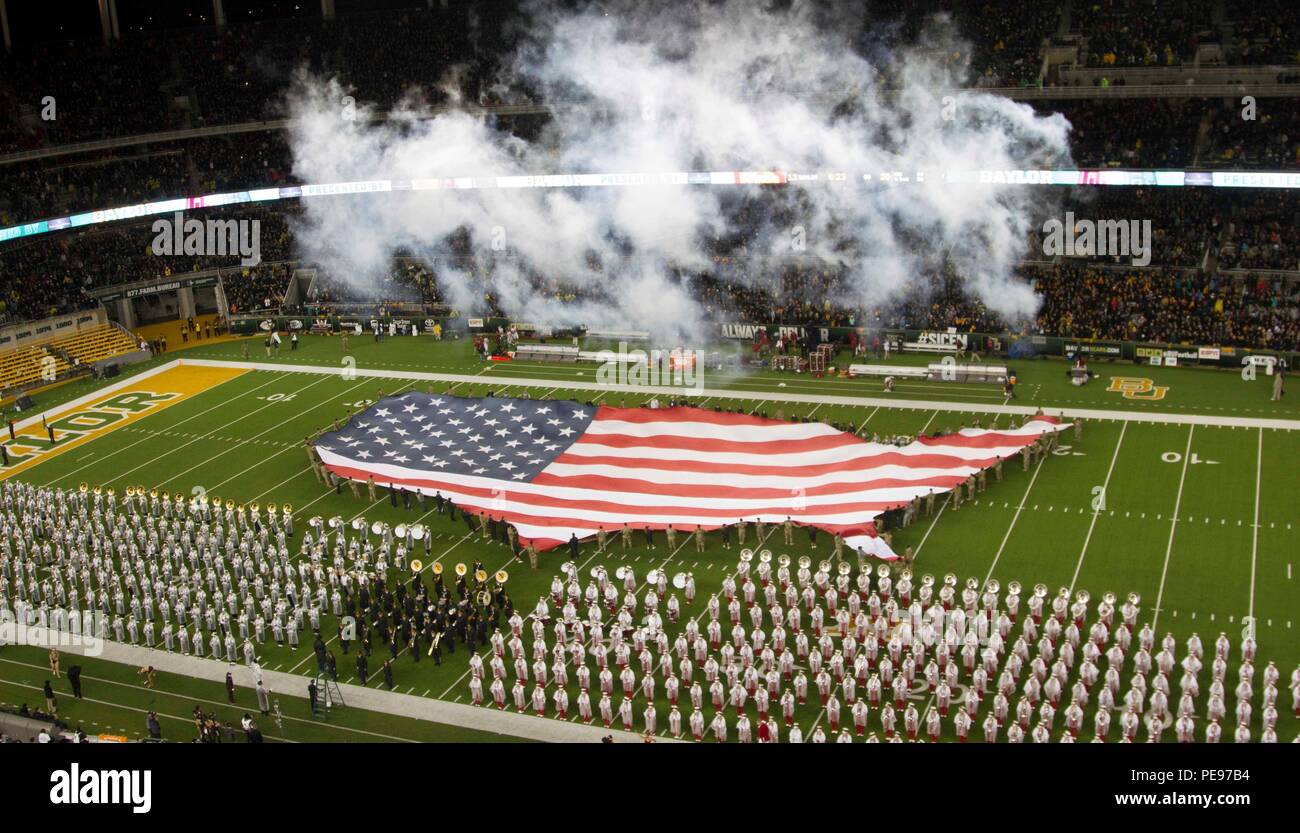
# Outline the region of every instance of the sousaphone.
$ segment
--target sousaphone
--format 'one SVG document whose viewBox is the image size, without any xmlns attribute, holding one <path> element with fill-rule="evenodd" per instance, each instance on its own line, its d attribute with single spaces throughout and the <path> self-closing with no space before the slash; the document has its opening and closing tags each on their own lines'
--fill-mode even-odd
<svg viewBox="0 0 1300 833">
<path fill-rule="evenodd" d="M 687 573 L 677 573 L 672 578 L 671 582 L 674 587 L 678 589 L 684 589 L 688 581 Z"/>
<path fill-rule="evenodd" d="M 739 556 L 741 561 L 746 562 L 751 562 L 754 556 L 754 550 L 747 548 L 740 550 Z"/>
<path fill-rule="evenodd" d="M 419 559 L 412 559 L 409 563 L 409 568 L 413 574 L 418 574 L 422 572 L 424 567 L 423 562 Z"/>
<path fill-rule="evenodd" d="M 466 575 L 468 571 L 467 565 L 462 562 L 455 564 L 454 570 L 457 576 L 462 577 Z"/>
<path fill-rule="evenodd" d="M 367 527 L 367 522 L 362 518 L 358 517 L 353 519 L 350 524 L 351 527 L 354 531 L 359 532 L 364 531 Z"/>
<path fill-rule="evenodd" d="M 805 570 L 810 568 L 811 564 L 811 560 L 809 556 L 805 555 L 799 557 L 797 564 L 798 563 L 799 568 Z"/>
<path fill-rule="evenodd" d="M 494 576 L 494 578 L 498 585 L 503 585 L 509 580 L 509 573 L 503 569 L 497 571 Z"/>
<path fill-rule="evenodd" d="M 787 567 L 791 564 L 791 559 L 789 555 L 783 553 L 778 557 L 777 562 L 780 567 Z"/>
<path fill-rule="evenodd" d="M 1007 588 L 1010 595 L 1018 596 L 1021 594 L 1022 588 L 1020 582 L 1013 580 L 1009 582 L 1008 586 Z"/>
<path fill-rule="evenodd" d="M 410 527 L 410 533 L 413 540 L 417 541 L 421 541 L 427 536 L 427 530 L 425 526 L 417 524 Z"/>
</svg>

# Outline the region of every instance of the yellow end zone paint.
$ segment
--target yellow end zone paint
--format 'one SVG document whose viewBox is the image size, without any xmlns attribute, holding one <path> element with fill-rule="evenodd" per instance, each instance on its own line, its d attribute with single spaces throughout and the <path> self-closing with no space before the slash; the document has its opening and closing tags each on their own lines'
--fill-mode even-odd
<svg viewBox="0 0 1300 833">
<path fill-rule="evenodd" d="M 0 479 L 25 471 L 55 456 L 77 447 L 248 372 L 244 369 L 224 367 L 177 366 L 91 398 L 88 402 L 63 407 L 47 417 L 48 428 L 53 429 L 55 442 L 51 443 L 48 429 L 38 423 L 18 430 L 15 439 L 8 439 L 7 426 L 0 426 L 11 465 L 0 472 Z"/>
</svg>

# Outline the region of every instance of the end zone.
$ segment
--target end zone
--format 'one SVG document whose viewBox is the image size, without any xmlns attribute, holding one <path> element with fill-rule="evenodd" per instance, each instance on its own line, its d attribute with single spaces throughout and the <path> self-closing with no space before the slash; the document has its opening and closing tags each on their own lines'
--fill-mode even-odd
<svg viewBox="0 0 1300 833">
<path fill-rule="evenodd" d="M 0 426 L 9 463 L 0 473 L 0 480 L 32 468 L 49 459 L 249 372 L 245 368 L 195 366 L 173 361 L 13 424 L 11 439 L 9 426 Z"/>
</svg>

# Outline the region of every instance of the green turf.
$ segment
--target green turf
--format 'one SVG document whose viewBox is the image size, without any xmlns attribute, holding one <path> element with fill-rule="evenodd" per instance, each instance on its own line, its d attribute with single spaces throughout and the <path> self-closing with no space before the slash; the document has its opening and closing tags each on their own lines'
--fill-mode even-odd
<svg viewBox="0 0 1300 833">
<path fill-rule="evenodd" d="M 1300 435 L 1288 430 L 1089 420 L 1078 443 L 1068 434 L 1057 454 L 1025 473 L 1016 462 L 975 501 L 897 532 L 893 546 L 917 550 L 916 572 L 1047 584 L 1142 595 L 1142 621 L 1153 620 L 1182 640 L 1196 630 L 1208 644 L 1223 630 L 1237 642 L 1244 615 L 1257 617 L 1261 660 L 1275 660 L 1287 675 L 1300 659 L 1293 562 L 1300 549 L 1300 521 L 1293 500 L 1299 486 Z M 325 490 L 313 477 L 303 450 L 302 437 L 355 410 L 361 401 L 430 383 L 260 371 L 249 373 L 40 464 L 21 476 L 31 482 L 72 487 L 81 482 L 148 486 L 186 493 L 198 487 L 225 499 L 294 504 L 300 530 L 311 515 L 427 523 L 433 531 L 429 561 L 483 561 L 488 569 L 508 568 L 513 598 L 524 607 L 546 590 L 564 555 L 546 555 L 537 574 L 511 559 L 506 546 L 466 536 L 466 527 L 442 516 L 390 508 L 386 496 L 373 503 Z M 1267 382 L 1246 383 L 1233 373 L 1114 365 L 1115 374 L 1148 376 L 1171 388 L 1163 403 L 1140 405 L 1094 385 L 1081 391 L 1067 384 L 1059 361 L 1027 364 L 1019 401 L 1068 406 L 1082 395 L 1087 407 L 1158 410 L 1179 414 L 1296 417 L 1296 405 L 1268 403 Z M 530 393 L 639 405 L 644 395 L 566 389 L 584 368 L 475 363 L 465 342 L 436 344 L 426 339 L 397 339 L 382 344 L 352 339 L 358 365 L 408 372 L 483 373 L 487 382 L 455 385 L 457 395 L 520 392 L 491 382 L 491 375 L 553 377 L 556 384 Z M 1004 398 L 970 390 L 970 415 L 925 408 L 863 407 L 745 400 L 727 405 L 827 420 L 886 434 L 952 429 L 974 420 L 980 404 L 1001 405 Z M 596 556 L 594 543 L 582 545 L 583 565 L 632 563 L 640 575 L 658 565 L 695 572 L 699 588 L 696 616 L 737 560 L 713 535 L 703 555 L 688 545 L 674 557 L 666 554 L 662 535 L 655 553 L 641 547 Z M 464 650 L 435 665 L 403 656 L 397 663 L 397 689 L 465 703 L 468 698 Z M 759 374 L 727 384 L 757 392 L 877 395 L 875 383 Z M 296 354 L 283 350 L 281 363 L 336 364 L 341 358 L 336 340 L 306 336 Z M 295 653 L 270 643 L 261 649 L 266 668 L 304 673 L 314 666 L 309 640 Z M 380 731 L 417 739 L 477 739 L 472 732 L 412 723 L 426 730 Z M 241 347 L 230 343 L 186 350 L 185 356 L 239 359 Z M 39 670 L 0 663 L 0 681 L 38 680 Z M 1284 701 L 1278 736 L 1289 741 L 1298 730 Z M 345 732 L 300 737 L 286 720 L 285 736 L 295 740 L 346 740 Z M 112 724 L 142 725 L 142 718 L 113 713 L 99 716 Z M 902 391 L 901 397 L 953 402 L 949 395 Z M 799 722 L 810 728 L 820 714 L 811 704 L 799 711 Z M 352 677 L 353 663 L 337 650 L 342 682 Z M 807 551 L 802 534 L 794 547 L 771 546 L 796 556 Z M 121 690 L 102 698 L 142 708 Z M 169 711 L 185 717 L 194 706 L 178 702 Z M 1092 511 L 1098 487 L 1104 487 L 1104 509 Z M 249 360 L 265 361 L 259 341 Z M 825 536 L 815 558 L 829 557 Z"/>
</svg>

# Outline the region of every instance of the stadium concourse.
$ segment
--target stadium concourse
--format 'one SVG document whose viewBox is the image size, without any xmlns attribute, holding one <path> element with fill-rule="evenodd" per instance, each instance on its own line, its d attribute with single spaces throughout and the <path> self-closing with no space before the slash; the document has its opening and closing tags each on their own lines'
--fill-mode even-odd
<svg viewBox="0 0 1300 833">
<path fill-rule="evenodd" d="M 5 482 L 5 523 L 25 529 L 7 555 L 7 596 L 26 620 L 106 638 L 103 660 L 209 681 L 218 689 L 228 670 L 236 687 L 260 688 L 306 718 L 258 715 L 254 722 L 280 721 L 272 737 L 292 740 L 313 725 L 305 686 L 337 676 L 342 703 L 321 716 L 345 738 L 396 739 L 403 733 L 356 726 L 367 708 L 456 728 L 453 737 L 508 736 L 545 740 L 605 737 L 605 715 L 618 733 L 708 739 L 898 740 L 909 736 L 1006 740 L 1187 739 L 1189 711 L 1195 740 L 1291 740 L 1296 730 L 1292 595 L 1283 581 L 1296 540 L 1280 494 L 1295 473 L 1265 460 L 1292 454 L 1295 420 L 1276 416 L 1154 414 L 1143 408 L 1054 408 L 1070 425 L 1061 444 L 1007 466 L 1004 484 L 991 472 L 933 503 L 917 501 L 888 533 L 910 562 L 879 566 L 780 523 L 742 526 L 681 540 L 610 537 L 539 555 L 535 573 L 513 535 L 402 491 L 355 495 L 288 460 L 337 408 L 363 415 L 390 392 L 435 384 L 449 396 L 648 400 L 682 392 L 599 386 L 580 378 L 528 378 L 545 366 L 489 364 L 475 373 L 437 373 L 361 366 L 349 378 L 323 365 L 199 358 L 233 348 L 214 343 L 49 414 L 56 426 L 73 413 L 107 413 L 114 399 L 134 405 L 174 392 L 176 374 L 224 372 L 177 402 L 92 437 L 71 437 L 35 468 Z M 1036 405 L 891 400 L 886 397 L 786 393 L 786 375 L 694 393 L 694 401 L 726 410 L 807 412 L 877 439 L 1034 416 Z M 1172 516 L 1163 487 L 1125 487 L 1166 442 L 1184 443 Z M 337 355 L 337 338 L 319 335 L 303 344 L 303 356 Z M 33 648 L 0 667 L 28 674 L 45 658 Z M 1263 514 L 1211 524 L 1200 512 L 1236 513 L 1255 502 Z M 1226 465 L 1213 482 L 1186 483 L 1190 466 Z M 1090 505 L 1094 475 L 1124 510 Z M 372 346 L 367 357 L 406 359 L 402 340 Z M 1042 546 L 1069 530 L 1083 541 L 1078 552 Z M 1254 477 L 1245 495 L 1218 495 L 1218 480 L 1240 485 L 1244 472 Z M 1215 567 L 1217 546 L 1252 554 Z M 78 698 L 57 697 L 65 718 L 87 708 Z M 1200 570 L 1233 578 L 1206 589 Z M 1194 381 L 1219 382 L 1221 375 L 1184 369 Z M 463 344 L 448 345 L 443 361 L 455 364 Z M 1258 442 L 1256 459 L 1232 459 Z"/>
</svg>

